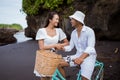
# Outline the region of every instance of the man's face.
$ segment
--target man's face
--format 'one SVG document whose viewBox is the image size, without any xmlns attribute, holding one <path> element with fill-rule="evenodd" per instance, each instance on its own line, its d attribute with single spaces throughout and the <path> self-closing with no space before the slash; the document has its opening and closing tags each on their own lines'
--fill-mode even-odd
<svg viewBox="0 0 120 80">
<path fill-rule="evenodd" d="M 72 27 L 77 27 L 77 26 L 79 22 L 76 20 L 72 18 L 71 17 L 71 22 L 70 20 Z"/>
</svg>

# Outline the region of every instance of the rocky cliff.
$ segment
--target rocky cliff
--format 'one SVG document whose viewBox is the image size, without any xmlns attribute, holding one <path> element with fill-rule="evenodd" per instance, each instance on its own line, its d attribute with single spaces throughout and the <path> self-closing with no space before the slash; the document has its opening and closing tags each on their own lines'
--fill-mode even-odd
<svg viewBox="0 0 120 80">
<path fill-rule="evenodd" d="M 15 37 L 14 36 L 15 33 L 19 31 L 15 29 L 4 28 L 0 28 L 0 46 L 8 44 L 13 43 L 17 41 Z"/>
<path fill-rule="evenodd" d="M 74 11 L 72 13 L 77 10 L 79 10 L 83 11 L 86 15 L 85 22 L 87 26 L 88 24 L 88 26 L 93 28 L 95 31 L 96 36 L 97 40 L 118 40 L 119 42 L 120 38 L 120 31 L 119 33 L 120 27 L 119 28 L 120 24 L 120 0 L 75 0 L 72 4 L 72 5 L 74 9 Z M 39 11 L 39 14 L 37 15 L 32 16 L 28 15 L 27 16 L 26 18 L 28 26 L 25 30 L 25 35 L 28 37 L 32 37 L 34 40 L 35 38 L 36 33 L 39 28 L 43 27 L 43 26 L 45 22 L 46 16 L 48 12 L 46 11 Z M 70 38 L 71 30 L 72 32 L 72 27 L 70 25 L 68 18 L 64 17 L 61 17 L 60 24 L 61 24 L 61 28 L 65 31 L 68 37 L 69 38 Z M 65 8 L 64 7 L 63 12 L 71 13 L 67 8 Z M 66 14 L 62 14 L 60 15 L 64 15 Z"/>
</svg>

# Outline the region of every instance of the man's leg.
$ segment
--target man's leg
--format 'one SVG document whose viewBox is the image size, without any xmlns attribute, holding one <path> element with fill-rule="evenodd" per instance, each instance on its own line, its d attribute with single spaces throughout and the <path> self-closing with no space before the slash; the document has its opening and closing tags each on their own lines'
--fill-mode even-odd
<svg viewBox="0 0 120 80">
<path fill-rule="evenodd" d="M 83 76 L 81 76 L 82 80 L 89 80 Z"/>
<path fill-rule="evenodd" d="M 93 73 L 95 65 L 96 57 L 96 55 L 91 55 L 85 59 L 84 60 L 84 61 L 81 65 L 81 75 L 83 79 L 81 80 L 87 80 L 91 79 L 91 77 Z"/>
</svg>

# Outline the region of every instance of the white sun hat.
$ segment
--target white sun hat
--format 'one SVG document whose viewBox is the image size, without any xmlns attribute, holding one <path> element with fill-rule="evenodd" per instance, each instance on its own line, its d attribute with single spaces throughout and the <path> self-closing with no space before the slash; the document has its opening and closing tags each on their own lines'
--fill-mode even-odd
<svg viewBox="0 0 120 80">
<path fill-rule="evenodd" d="M 71 18 L 72 20 L 72 18 L 82 23 L 83 25 L 84 23 L 85 14 L 84 13 L 80 11 L 77 11 L 72 15 L 68 17 Z"/>
</svg>

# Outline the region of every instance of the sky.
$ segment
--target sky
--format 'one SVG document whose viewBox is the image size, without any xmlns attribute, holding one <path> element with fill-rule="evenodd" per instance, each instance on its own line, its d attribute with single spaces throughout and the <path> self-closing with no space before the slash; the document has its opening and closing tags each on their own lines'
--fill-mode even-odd
<svg viewBox="0 0 120 80">
<path fill-rule="evenodd" d="M 24 30 L 27 26 L 26 20 L 25 17 L 26 19 L 26 14 L 24 12 L 20 12 L 20 11 L 22 8 L 22 0 L 0 0 L 0 24 L 14 24 L 15 23 L 20 24 L 23 28 Z"/>
</svg>

